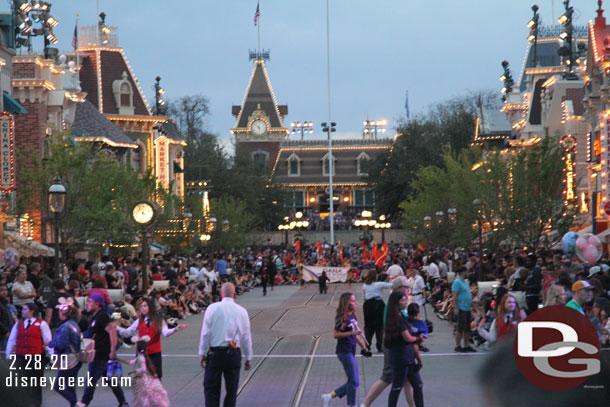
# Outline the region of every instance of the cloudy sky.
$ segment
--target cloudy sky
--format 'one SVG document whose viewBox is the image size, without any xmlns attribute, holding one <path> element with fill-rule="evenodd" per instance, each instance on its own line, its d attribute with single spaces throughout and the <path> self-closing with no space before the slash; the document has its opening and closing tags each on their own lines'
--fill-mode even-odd
<svg viewBox="0 0 610 407">
<path fill-rule="evenodd" d="M 424 111 L 431 104 L 478 89 L 500 89 L 501 60 L 509 60 L 516 80 L 522 66 L 528 31 L 526 25 L 532 14 L 531 7 L 534 1 L 514 0 L 376 0 L 330 0 L 330 17 L 332 120 L 338 123 L 338 137 L 359 136 L 363 119 L 387 119 L 392 127 L 405 113 L 405 93 L 408 89 L 411 114 Z M 119 26 L 119 43 L 124 49 L 149 103 L 153 100 L 153 80 L 158 74 L 169 99 L 194 94 L 205 95 L 210 101 L 211 113 L 207 121 L 208 129 L 227 140 L 235 120 L 231 114 L 231 105 L 241 104 L 252 69 L 252 62 L 248 62 L 248 50 L 257 48 L 257 30 L 253 22 L 257 0 L 99 0 L 99 11 L 107 13 L 107 25 Z M 326 0 L 260 0 L 262 48 L 271 50 L 271 60 L 266 64 L 278 103 L 288 105 L 289 113 L 285 121 L 314 121 L 316 128 L 315 138 L 323 137 L 319 124 L 328 119 L 327 87 Z M 52 14 L 61 22 L 56 31 L 60 40 L 59 50 L 70 50 L 76 15 L 80 14 L 80 25 L 93 25 L 96 21 L 96 0 L 52 0 Z M 538 0 L 543 24 L 554 24 L 563 11 L 562 0 Z M 572 0 L 577 24 L 585 24 L 595 16 L 596 0 Z"/>
</svg>

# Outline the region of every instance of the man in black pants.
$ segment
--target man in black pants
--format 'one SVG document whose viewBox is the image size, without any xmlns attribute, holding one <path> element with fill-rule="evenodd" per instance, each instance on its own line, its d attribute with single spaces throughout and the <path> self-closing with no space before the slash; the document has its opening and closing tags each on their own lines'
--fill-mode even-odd
<svg viewBox="0 0 610 407">
<path fill-rule="evenodd" d="M 222 375 L 225 379 L 225 386 L 227 391 L 224 402 L 224 407 L 234 407 L 236 403 L 237 392 L 241 363 L 242 349 L 246 360 L 244 367 L 246 371 L 251 368 L 252 350 L 252 344 L 249 319 L 247 311 L 242 307 L 234 302 L 235 288 L 232 283 L 224 283 L 221 288 L 222 301 L 210 305 L 206 310 L 202 327 L 199 351 L 201 366 L 205 369 L 204 382 L 205 407 L 219 407 L 220 401 Z"/>
</svg>

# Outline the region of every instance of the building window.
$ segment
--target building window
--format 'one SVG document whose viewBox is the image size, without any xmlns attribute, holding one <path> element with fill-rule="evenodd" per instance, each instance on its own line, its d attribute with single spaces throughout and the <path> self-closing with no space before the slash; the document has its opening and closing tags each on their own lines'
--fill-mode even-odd
<svg viewBox="0 0 610 407">
<path fill-rule="evenodd" d="M 325 153 L 327 154 L 322 158 L 323 168 L 323 175 L 326 176 L 330 175 L 330 171 L 329 169 L 330 165 L 329 160 L 329 153 Z M 333 155 L 333 163 L 332 174 L 335 175 L 336 171 L 336 160 Z"/>
<path fill-rule="evenodd" d="M 261 150 L 259 150 L 252 153 L 251 157 L 253 164 L 254 168 L 258 171 L 262 172 L 266 171 L 267 167 L 267 163 L 269 158 L 269 153 L 265 151 Z"/>
<path fill-rule="evenodd" d="M 132 149 L 131 152 L 131 157 L 132 167 L 134 171 L 139 172 L 141 171 L 141 147 L 136 148 L 138 149 Z"/>
<path fill-rule="evenodd" d="M 367 176 L 370 164 L 371 157 L 367 154 L 365 152 L 361 152 L 356 158 L 357 164 L 357 172 L 359 176 Z"/>
<path fill-rule="evenodd" d="M 294 153 L 293 153 L 287 158 L 288 176 L 300 176 L 300 160 L 299 156 Z"/>
<path fill-rule="evenodd" d="M 375 198 L 373 190 L 355 190 L 354 197 L 354 206 L 365 206 L 369 207 L 375 205 Z"/>
<path fill-rule="evenodd" d="M 112 85 L 118 112 L 118 114 L 127 115 L 134 115 L 135 109 L 133 105 L 133 88 L 131 82 L 129 81 L 127 73 L 123 71 L 121 79 L 113 81 Z"/>
<path fill-rule="evenodd" d="M 304 191 L 293 191 L 289 193 L 288 194 L 285 205 L 286 207 L 290 207 L 299 208 L 304 207 L 304 198 L 305 194 Z"/>
</svg>

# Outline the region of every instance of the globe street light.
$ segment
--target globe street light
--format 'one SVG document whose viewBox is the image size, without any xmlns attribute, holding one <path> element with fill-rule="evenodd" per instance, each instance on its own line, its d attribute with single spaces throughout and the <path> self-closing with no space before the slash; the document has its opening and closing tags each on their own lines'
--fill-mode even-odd
<svg viewBox="0 0 610 407">
<path fill-rule="evenodd" d="M 448 216 L 448 220 L 451 225 L 454 226 L 457 224 L 457 212 L 456 208 L 451 208 L 447 210 Z"/>
<path fill-rule="evenodd" d="M 59 261 L 59 230 L 60 216 L 65 207 L 66 198 L 67 192 L 65 186 L 61 183 L 61 178 L 58 174 L 54 179 L 54 180 L 48 191 L 48 208 L 50 212 L 54 213 L 54 230 L 55 234 L 54 238 L 55 244 L 55 258 L 54 265 L 56 277 L 60 276 Z"/>
</svg>

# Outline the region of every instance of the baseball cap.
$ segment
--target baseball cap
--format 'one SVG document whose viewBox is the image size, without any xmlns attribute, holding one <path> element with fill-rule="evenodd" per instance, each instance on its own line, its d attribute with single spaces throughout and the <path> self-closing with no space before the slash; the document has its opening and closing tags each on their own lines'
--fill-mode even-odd
<svg viewBox="0 0 610 407">
<path fill-rule="evenodd" d="M 584 280 L 579 280 L 575 282 L 574 282 L 572 286 L 571 291 L 574 292 L 584 289 L 594 289 L 594 288 L 588 281 Z"/>
<path fill-rule="evenodd" d="M 407 278 L 403 276 L 397 276 L 392 282 L 392 288 L 395 289 L 399 288 L 403 286 L 407 287 Z"/>
<path fill-rule="evenodd" d="M 601 271 L 601 270 L 600 266 L 594 266 L 590 268 L 589 271 L 588 277 L 590 277 Z"/>
</svg>

